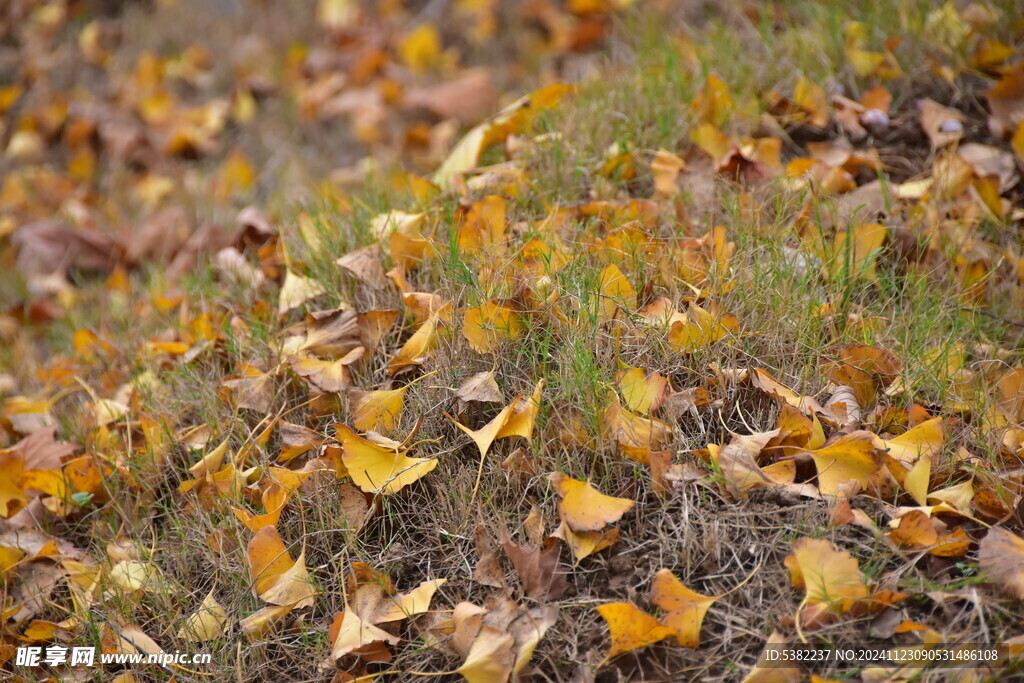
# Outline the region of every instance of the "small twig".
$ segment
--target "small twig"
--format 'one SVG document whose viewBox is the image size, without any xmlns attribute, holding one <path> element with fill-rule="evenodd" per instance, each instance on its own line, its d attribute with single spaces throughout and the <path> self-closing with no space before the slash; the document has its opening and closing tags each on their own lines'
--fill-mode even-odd
<svg viewBox="0 0 1024 683">
<path fill-rule="evenodd" d="M 1024 322 L 1015 320 L 998 315 L 985 310 L 956 305 L 955 308 L 962 311 L 980 314 L 1016 327 L 1024 327 Z"/>
</svg>

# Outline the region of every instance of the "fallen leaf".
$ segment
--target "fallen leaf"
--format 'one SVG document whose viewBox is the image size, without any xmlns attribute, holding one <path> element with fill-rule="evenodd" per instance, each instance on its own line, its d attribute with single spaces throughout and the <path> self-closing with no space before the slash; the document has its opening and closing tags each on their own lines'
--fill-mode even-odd
<svg viewBox="0 0 1024 683">
<path fill-rule="evenodd" d="M 836 550 L 827 539 L 800 538 L 793 542 L 794 555 L 787 556 L 785 561 L 795 587 L 806 589 L 804 605 L 811 606 L 821 605 L 832 613 L 841 614 L 850 610 L 854 604 L 867 598 L 869 594 L 868 587 L 856 561 L 848 552 Z"/>
<path fill-rule="evenodd" d="M 1024 540 L 1002 527 L 996 526 L 991 528 L 979 544 L 978 557 L 979 566 L 986 576 L 1000 582 L 1005 590 L 1018 600 L 1024 600 Z"/>
<path fill-rule="evenodd" d="M 522 582 L 523 594 L 527 597 L 544 601 L 556 600 L 564 594 L 570 586 L 563 572 L 558 570 L 560 550 L 557 544 L 550 544 L 543 548 L 534 546 L 516 544 L 509 539 L 506 531 L 503 536 L 502 545 Z"/>
<path fill-rule="evenodd" d="M 178 632 L 177 637 L 194 642 L 206 642 L 221 637 L 224 633 L 229 623 L 229 618 L 227 612 L 222 605 L 215 600 L 212 590 L 206 597 L 196 611 L 186 617 L 184 622 Z"/>
<path fill-rule="evenodd" d="M 256 532 L 248 546 L 247 553 L 254 594 L 269 603 L 282 606 L 306 607 L 312 605 L 318 592 L 304 564 L 305 553 L 304 548 L 296 560 L 292 560 L 275 527 L 267 526 Z"/>
<path fill-rule="evenodd" d="M 600 605 L 596 608 L 607 624 L 610 632 L 611 644 L 605 658 L 611 658 L 619 654 L 632 651 L 659 642 L 676 634 L 674 630 L 662 624 L 654 617 L 641 610 L 631 603 L 619 602 Z"/>
<path fill-rule="evenodd" d="M 503 399 L 501 392 L 495 380 L 495 375 L 493 370 L 478 373 L 465 380 L 456 393 L 457 398 L 465 402 L 479 402 L 502 403 Z"/>
<path fill-rule="evenodd" d="M 354 483 L 364 492 L 392 495 L 431 472 L 437 465 L 437 459 L 410 458 L 405 455 L 405 451 L 395 448 L 387 448 L 373 443 L 360 436 L 344 425 L 337 425 L 336 430 L 337 436 L 343 446 L 342 460 Z"/>
<path fill-rule="evenodd" d="M 707 611 L 718 598 L 699 595 L 688 588 L 668 569 L 661 569 L 656 573 L 652 589 L 652 602 L 667 613 L 659 620 L 674 632 L 679 645 L 692 648 L 699 647 L 700 628 Z"/>
<path fill-rule="evenodd" d="M 398 425 L 403 407 L 405 393 L 408 387 L 408 385 L 396 389 L 371 391 L 352 390 L 348 391 L 349 408 L 355 428 L 361 431 L 376 431 L 384 433 L 391 433 Z"/>
<path fill-rule="evenodd" d="M 587 482 L 570 478 L 559 472 L 554 472 L 548 476 L 556 491 L 562 499 L 558 505 L 559 514 L 572 530 L 580 532 L 591 531 L 599 531 L 605 527 L 618 521 L 627 512 L 635 506 L 635 501 L 604 495 Z"/>
<path fill-rule="evenodd" d="M 872 475 L 877 471 L 881 463 L 873 440 L 875 435 L 865 431 L 856 431 L 844 435 L 832 443 L 817 450 L 807 451 L 813 457 L 818 474 L 818 487 L 823 495 L 844 495 L 845 486 L 854 481 L 862 488 L 866 488 Z"/>
</svg>

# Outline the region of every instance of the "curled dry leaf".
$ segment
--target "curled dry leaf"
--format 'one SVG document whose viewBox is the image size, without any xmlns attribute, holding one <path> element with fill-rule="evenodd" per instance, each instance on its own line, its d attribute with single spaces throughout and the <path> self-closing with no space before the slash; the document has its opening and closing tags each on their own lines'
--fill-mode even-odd
<svg viewBox="0 0 1024 683">
<path fill-rule="evenodd" d="M 456 397 L 465 402 L 482 402 L 501 403 L 504 399 L 496 382 L 494 370 L 478 373 L 465 380 L 456 393 Z"/>
<path fill-rule="evenodd" d="M 1018 600 L 1024 600 L 1024 539 L 999 526 L 995 526 L 990 529 L 979 545 L 978 558 L 979 564 L 985 575 L 1000 582 L 1005 590 Z"/>
<path fill-rule="evenodd" d="M 559 561 L 560 551 L 557 543 L 550 543 L 543 547 L 516 544 L 509 539 L 507 532 L 503 532 L 502 545 L 521 580 L 524 596 L 541 601 L 553 601 L 562 596 L 570 587 L 564 572 L 559 570 Z"/>
</svg>

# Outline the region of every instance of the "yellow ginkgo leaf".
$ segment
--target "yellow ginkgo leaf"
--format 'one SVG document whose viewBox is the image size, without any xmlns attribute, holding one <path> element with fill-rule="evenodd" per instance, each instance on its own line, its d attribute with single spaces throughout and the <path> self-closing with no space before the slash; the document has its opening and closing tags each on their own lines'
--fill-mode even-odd
<svg viewBox="0 0 1024 683">
<path fill-rule="evenodd" d="M 471 170 L 478 166 L 480 156 L 488 146 L 506 139 L 509 135 L 522 132 L 536 113 L 553 106 L 568 93 L 573 91 L 573 86 L 563 83 L 556 82 L 541 88 L 519 99 L 491 118 L 470 130 L 456 145 L 431 179 L 433 183 L 442 189 L 451 188 L 453 177 Z"/>
<path fill-rule="evenodd" d="M 475 499 L 482 477 L 486 455 L 491 445 L 507 422 L 512 414 L 513 408 L 522 396 L 517 396 L 510 405 L 503 408 L 499 414 L 484 426 L 476 430 L 472 430 L 458 422 L 452 417 L 448 416 L 455 424 L 461 430 L 471 437 L 478 447 L 481 457 L 479 468 L 471 499 Z"/>
<path fill-rule="evenodd" d="M 828 495 L 844 495 L 844 486 L 856 481 L 862 488 L 867 486 L 870 478 L 879 468 L 880 460 L 873 442 L 873 434 L 861 430 L 844 435 L 830 445 L 808 452 L 814 460 L 818 474 L 818 486 L 821 493 Z"/>
<path fill-rule="evenodd" d="M 408 386 L 404 386 L 397 389 L 370 391 L 351 390 L 348 394 L 349 406 L 353 424 L 359 431 L 366 431 L 391 432 L 397 427 L 403 407 L 404 396 Z"/>
<path fill-rule="evenodd" d="M 226 609 L 215 600 L 212 590 L 203 601 L 198 609 L 187 617 L 178 632 L 178 637 L 195 642 L 204 642 L 218 638 L 224 633 L 229 622 L 229 618 Z"/>
<path fill-rule="evenodd" d="M 505 233 L 507 225 L 506 214 L 506 200 L 499 195 L 492 195 L 484 198 L 473 204 L 459 230 L 458 238 L 460 250 L 469 253 L 477 253 L 492 246 L 501 244 L 505 239 Z"/>
<path fill-rule="evenodd" d="M 921 423 L 899 436 L 892 439 L 884 440 L 877 436 L 873 437 L 875 447 L 881 450 L 886 450 L 891 457 L 907 465 L 914 463 L 918 458 L 926 456 L 930 457 L 936 455 L 941 449 L 945 442 L 942 417 L 936 417 Z"/>
<path fill-rule="evenodd" d="M 421 364 L 428 353 L 434 349 L 437 343 L 437 334 L 438 312 L 428 318 L 405 343 L 396 355 L 388 363 L 388 374 L 395 375 Z"/>
<path fill-rule="evenodd" d="M 511 404 L 502 409 L 494 418 L 481 428 L 473 430 L 450 418 L 460 430 L 469 435 L 477 446 L 482 459 L 485 457 L 494 440 L 498 438 L 499 434 L 508 421 L 517 402 L 521 397 L 517 396 Z"/>
<path fill-rule="evenodd" d="M 446 583 L 446 579 L 435 579 L 422 582 L 419 586 L 406 593 L 392 596 L 388 602 L 383 605 L 383 609 L 373 615 L 372 622 L 378 624 L 402 620 L 428 611 L 433 597 L 437 589 Z"/>
<path fill-rule="evenodd" d="M 275 527 L 268 526 L 259 530 L 250 542 L 247 551 L 254 593 L 266 602 L 276 605 L 293 605 L 297 607 L 311 606 L 318 592 L 304 564 L 304 547 L 296 561 L 292 561 L 288 552 Z"/>
<path fill-rule="evenodd" d="M 437 463 L 435 459 L 408 458 L 403 450 L 388 448 L 375 444 L 361 437 L 345 425 L 339 425 L 336 430 L 338 439 L 342 442 L 343 447 L 342 460 L 354 483 L 364 492 L 391 495 L 426 475 L 436 467 Z"/>
<path fill-rule="evenodd" d="M 325 288 L 318 282 L 310 278 L 298 275 L 290 270 L 286 270 L 285 278 L 280 290 L 279 296 L 278 313 L 281 315 L 326 292 Z"/>
<path fill-rule="evenodd" d="M 293 358 L 291 365 L 296 374 L 303 377 L 316 387 L 325 392 L 332 393 L 339 393 L 348 388 L 352 380 L 349 366 L 363 358 L 365 354 L 365 348 L 360 345 L 338 360 L 324 360 L 313 358 Z"/>
<path fill-rule="evenodd" d="M 667 336 L 668 343 L 674 350 L 682 352 L 690 352 L 707 346 L 724 338 L 736 324 L 735 318 L 728 315 L 717 316 L 695 304 L 691 303 L 687 315 L 686 322 L 676 321 L 672 323 Z"/>
<path fill-rule="evenodd" d="M 597 611 L 607 623 L 611 638 L 611 646 L 606 656 L 610 658 L 622 653 L 641 648 L 661 641 L 676 634 L 672 629 L 662 624 L 654 617 L 630 603 L 609 603 L 596 607 Z"/>
<path fill-rule="evenodd" d="M 879 252 L 888 236 L 888 227 L 878 224 L 871 223 L 855 226 L 851 236 L 845 231 L 840 231 L 836 233 L 832 264 L 833 274 L 852 273 L 861 277 L 870 282 L 877 281 L 877 276 L 874 267 L 874 258 Z"/>
<path fill-rule="evenodd" d="M 532 396 L 528 399 L 522 396 L 516 397 L 510 405 L 511 411 L 507 419 L 499 430 L 495 439 L 519 436 L 529 441 L 532 437 L 534 425 L 539 410 L 542 392 L 546 381 L 542 378 L 536 383 Z"/>
<path fill-rule="evenodd" d="M 575 532 L 598 531 L 620 519 L 628 511 L 634 507 L 636 501 L 604 495 L 587 482 L 570 478 L 559 472 L 554 472 L 548 476 L 556 491 L 562 499 L 557 506 L 562 520 Z"/>
<path fill-rule="evenodd" d="M 162 573 L 157 565 L 136 560 L 123 560 L 115 565 L 110 571 L 109 578 L 114 584 L 124 591 L 130 593 L 142 591 L 156 592 L 161 590 L 166 586 Z"/>
<path fill-rule="evenodd" d="M 603 322 L 613 319 L 618 313 L 620 318 L 630 313 L 636 308 L 637 302 L 636 291 L 625 276 L 617 266 L 610 264 L 602 271 L 600 277 L 598 311 L 598 321 Z M 626 309 L 624 314 L 619 313 L 620 308 Z"/>
<path fill-rule="evenodd" d="M 639 368 L 631 368 L 618 373 L 618 385 L 626 405 L 630 410 L 645 414 L 649 414 L 663 403 L 670 390 L 668 379 L 656 372 L 649 374 Z"/>
<path fill-rule="evenodd" d="M 513 652 L 515 637 L 493 626 L 484 625 L 472 645 L 463 664 L 456 672 L 460 674 L 470 683 L 490 683 L 496 681 L 507 681 L 512 671 L 515 658 Z"/>
<path fill-rule="evenodd" d="M 504 342 L 517 339 L 522 335 L 523 329 L 516 312 L 508 305 L 492 300 L 477 307 L 467 309 L 464 315 L 462 332 L 472 348 L 479 353 L 490 353 L 496 351 Z"/>
<path fill-rule="evenodd" d="M 247 640 L 251 642 L 269 635 L 283 623 L 285 618 L 295 607 L 294 605 L 269 605 L 246 617 L 238 623 Z"/>
<path fill-rule="evenodd" d="M 575 564 L 578 565 L 580 561 L 593 554 L 611 546 L 619 540 L 619 530 L 615 528 L 605 529 L 601 531 L 587 532 L 575 532 L 563 521 L 550 536 L 563 540 L 570 549 Z"/>
<path fill-rule="evenodd" d="M 928 491 L 931 469 L 931 456 L 924 456 L 917 460 L 913 467 L 904 477 L 902 484 L 904 488 L 911 496 L 917 504 L 923 506 L 927 505 Z"/>
<path fill-rule="evenodd" d="M 265 514 L 253 515 L 242 509 L 235 507 L 231 508 L 237 517 L 250 531 L 255 532 L 267 526 L 276 526 L 288 498 L 288 490 L 283 486 L 274 482 L 262 492 L 262 502 L 265 510 Z"/>
<path fill-rule="evenodd" d="M 805 603 L 827 605 L 832 612 L 841 613 L 848 611 L 855 603 L 868 597 L 869 591 L 857 562 L 848 552 L 836 550 L 827 539 L 799 538 L 793 544 L 794 554 L 787 557 L 785 563 L 790 572 L 795 587 L 806 589 Z"/>
<path fill-rule="evenodd" d="M 699 646 L 700 629 L 707 610 L 719 598 L 699 595 L 688 588 L 668 569 L 661 569 L 655 576 L 652 592 L 652 602 L 666 612 L 660 621 L 673 630 L 680 646 L 695 648 Z"/>
<path fill-rule="evenodd" d="M 659 450 L 671 437 L 671 427 L 658 419 L 637 415 L 622 407 L 616 391 L 608 391 L 608 402 L 602 415 L 602 427 L 607 434 L 614 438 L 627 455 L 647 465 L 647 453 L 652 450 Z"/>
<path fill-rule="evenodd" d="M 422 72 L 434 67 L 438 64 L 442 54 L 442 46 L 441 37 L 436 25 L 431 22 L 424 22 L 402 38 L 398 46 L 398 52 L 403 62 L 412 70 L 416 72 Z"/>
</svg>

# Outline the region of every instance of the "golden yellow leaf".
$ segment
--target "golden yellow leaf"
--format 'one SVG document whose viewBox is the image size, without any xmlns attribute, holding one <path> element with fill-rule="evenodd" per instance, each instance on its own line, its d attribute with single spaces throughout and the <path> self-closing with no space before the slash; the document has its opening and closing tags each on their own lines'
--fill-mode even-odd
<svg viewBox="0 0 1024 683">
<path fill-rule="evenodd" d="M 385 433 L 391 432 L 397 427 L 403 407 L 405 393 L 408 387 L 408 385 L 396 389 L 372 391 L 368 392 L 353 390 L 348 393 L 349 406 L 353 424 L 360 431 L 368 431 L 372 430 Z"/>
<path fill-rule="evenodd" d="M 661 619 L 661 623 L 673 630 L 679 645 L 692 648 L 699 647 L 700 628 L 707 611 L 718 598 L 700 595 L 689 589 L 668 569 L 660 569 L 655 576 L 652 591 L 652 602 L 667 613 Z"/>
<path fill-rule="evenodd" d="M 162 591 L 167 587 L 163 575 L 158 566 L 154 564 L 137 560 L 123 560 L 115 565 L 111 570 L 109 576 L 110 580 L 122 590 L 129 593 L 142 591 L 157 592 Z"/>
<path fill-rule="evenodd" d="M 608 603 L 595 608 L 606 622 L 610 631 L 611 645 L 606 658 L 654 644 L 676 634 L 672 629 L 663 625 L 654 617 L 644 612 L 631 603 Z"/>
<path fill-rule="evenodd" d="M 904 488 L 911 496 L 917 504 L 923 506 L 927 504 L 927 497 L 929 485 L 931 469 L 931 458 L 927 455 L 917 460 L 912 469 L 906 474 L 902 483 Z"/>
<path fill-rule="evenodd" d="M 485 149 L 492 144 L 504 140 L 511 134 L 522 132 L 537 113 L 553 106 L 567 94 L 574 90 L 573 86 L 556 82 L 541 88 L 519 99 L 490 119 L 470 130 L 456 145 L 431 179 L 433 183 L 442 189 L 450 189 L 453 177 L 474 169 L 478 164 L 480 156 Z"/>
<path fill-rule="evenodd" d="M 438 65 L 442 54 L 442 48 L 441 37 L 436 25 L 431 22 L 424 22 L 402 38 L 398 46 L 398 52 L 403 62 L 412 70 L 416 72 L 424 72 Z"/>
<path fill-rule="evenodd" d="M 664 401 L 670 390 L 668 379 L 656 372 L 648 374 L 640 368 L 630 368 L 618 373 L 618 385 L 627 406 L 630 410 L 645 414 L 649 414 L 660 406 Z"/>
<path fill-rule="evenodd" d="M 599 531 L 605 527 L 618 521 L 624 514 L 635 506 L 635 501 L 605 495 L 586 482 L 570 478 L 559 472 L 549 474 L 549 479 L 562 500 L 558 504 L 559 513 L 563 521 L 575 532 Z"/>
<path fill-rule="evenodd" d="M 0 450 L 0 517 L 9 518 L 21 510 L 29 501 L 22 487 L 18 484 L 24 471 L 25 458 L 21 453 L 13 450 Z"/>
<path fill-rule="evenodd" d="M 728 446 L 718 449 L 711 449 L 712 459 L 717 466 L 724 481 L 724 488 L 733 498 L 744 498 L 751 490 L 772 485 L 773 481 L 758 465 L 757 458 L 768 442 L 778 435 L 778 430 L 749 435 L 741 435 L 734 437 Z"/>
<path fill-rule="evenodd" d="M 635 459 L 639 459 L 643 464 L 647 464 L 646 452 L 660 449 L 671 437 L 671 428 L 665 423 L 655 418 L 644 417 L 623 409 L 616 391 L 608 391 L 608 402 L 602 415 L 602 426 L 605 432 L 616 440 L 621 448 L 634 450 L 626 450 L 627 454 Z"/>
<path fill-rule="evenodd" d="M 728 315 L 717 316 L 702 308 L 694 303 L 690 303 L 688 312 L 685 321 L 677 320 L 671 324 L 667 337 L 668 344 L 675 350 L 681 352 L 690 352 L 707 346 L 724 338 L 736 324 L 735 318 Z"/>
<path fill-rule="evenodd" d="M 920 457 L 930 457 L 938 454 L 945 442 L 942 417 L 936 417 L 921 423 L 899 436 L 892 439 L 884 440 L 876 436 L 874 440 L 877 448 L 888 451 L 889 455 L 900 462 L 908 465 L 913 463 Z"/>
<path fill-rule="evenodd" d="M 571 529 L 566 522 L 562 521 L 557 529 L 550 535 L 554 538 L 558 538 L 565 542 L 571 552 L 575 565 L 587 557 L 616 543 L 619 538 L 619 531 L 616 527 L 599 531 L 586 531 L 576 532 Z"/>
<path fill-rule="evenodd" d="M 827 539 L 799 538 L 793 544 L 794 554 L 787 557 L 785 563 L 791 574 L 794 586 L 806 590 L 805 602 L 809 604 L 819 603 L 828 606 L 832 612 L 841 613 L 849 610 L 855 603 L 868 597 L 869 591 L 857 562 L 848 552 L 836 550 Z"/>
<path fill-rule="evenodd" d="M 473 642 L 465 661 L 456 671 L 470 683 L 487 683 L 507 681 L 512 671 L 515 660 L 513 649 L 516 638 L 491 625 L 484 625 Z"/>
<path fill-rule="evenodd" d="M 276 528 L 268 525 L 255 533 L 248 546 L 247 553 L 254 594 L 269 603 L 277 605 L 292 605 L 296 607 L 304 607 L 312 605 L 318 592 L 304 564 L 304 547 L 296 561 L 292 560 Z"/>
<path fill-rule="evenodd" d="M 278 312 L 280 316 L 327 291 L 320 283 L 310 278 L 298 275 L 288 269 L 285 274 L 285 279 L 281 287 L 279 295 Z"/>
<path fill-rule="evenodd" d="M 498 438 L 501 431 L 508 421 L 514 408 L 522 396 L 517 396 L 512 403 L 504 408 L 484 426 L 476 430 L 472 430 L 449 416 L 453 423 L 462 431 L 471 437 L 480 452 L 481 458 L 485 457 L 494 440 Z"/>
<path fill-rule="evenodd" d="M 878 469 L 881 462 L 873 442 L 873 434 L 862 430 L 845 434 L 831 444 L 816 450 L 808 451 L 814 460 L 818 475 L 817 485 L 821 493 L 828 495 L 843 495 L 844 486 L 856 481 L 861 488 L 867 487 L 869 479 Z"/>
<path fill-rule="evenodd" d="M 528 399 L 522 396 L 517 396 L 510 405 L 511 412 L 497 433 L 495 439 L 519 436 L 531 440 L 535 421 L 539 411 L 542 392 L 546 382 L 543 378 L 536 383 L 532 396 Z"/>
<path fill-rule="evenodd" d="M 433 350 L 437 343 L 436 329 L 438 321 L 438 312 L 428 318 L 405 343 L 396 355 L 389 361 L 388 368 L 389 374 L 394 375 L 421 364 L 429 352 Z"/>
<path fill-rule="evenodd" d="M 504 242 L 507 224 L 506 213 L 506 201 L 502 196 L 492 195 L 475 202 L 467 214 L 463 223 L 459 228 L 458 239 L 460 250 L 469 253 L 476 253 Z"/>
<path fill-rule="evenodd" d="M 202 602 L 198 610 L 187 616 L 177 635 L 180 638 L 194 642 L 204 642 L 215 639 L 224 634 L 229 622 L 228 614 L 224 607 L 217 602 L 211 591 Z"/>
<path fill-rule="evenodd" d="M 479 353 L 490 353 L 498 350 L 503 342 L 517 339 L 522 335 L 523 327 L 519 321 L 517 312 L 506 304 L 492 300 L 477 307 L 467 309 L 464 315 L 462 332 L 472 348 Z"/>
<path fill-rule="evenodd" d="M 636 307 L 637 300 L 634 288 L 615 264 L 609 264 L 602 272 L 600 276 L 598 311 L 598 322 L 604 322 L 617 317 L 621 318 L 630 314 Z M 624 313 L 619 313 L 620 308 L 625 308 Z"/>
<path fill-rule="evenodd" d="M 352 381 L 349 366 L 365 356 L 365 348 L 360 345 L 338 360 L 322 360 L 314 358 L 297 358 L 293 359 L 291 366 L 295 373 L 304 378 L 322 391 L 330 393 L 339 393 L 348 388 Z"/>
<path fill-rule="evenodd" d="M 679 189 L 677 183 L 678 176 L 686 167 L 685 163 L 680 157 L 663 148 L 658 150 L 651 163 L 651 167 L 656 190 L 662 194 L 669 195 L 675 194 Z"/>
<path fill-rule="evenodd" d="M 425 581 L 412 590 L 402 594 L 392 596 L 389 601 L 385 603 L 382 611 L 373 614 L 372 622 L 377 624 L 403 620 L 428 611 L 434 594 L 439 587 L 446 583 L 446 579 L 435 579 Z"/>
<path fill-rule="evenodd" d="M 396 448 L 387 448 L 373 443 L 361 437 L 345 425 L 339 425 L 336 429 L 337 435 L 343 446 L 342 460 L 354 483 L 364 492 L 391 495 L 426 475 L 437 466 L 437 459 L 408 458 L 403 450 Z"/>
<path fill-rule="evenodd" d="M 240 508 L 233 507 L 231 508 L 237 517 L 248 529 L 254 533 L 267 526 L 275 526 L 279 520 L 288 498 L 287 488 L 277 483 L 268 486 L 261 495 L 263 505 L 265 510 L 265 514 L 253 515 Z"/>
<path fill-rule="evenodd" d="M 251 642 L 269 635 L 283 623 L 286 616 L 294 609 L 296 605 L 269 605 L 243 619 L 239 623 L 241 629 L 247 640 Z"/>
</svg>

